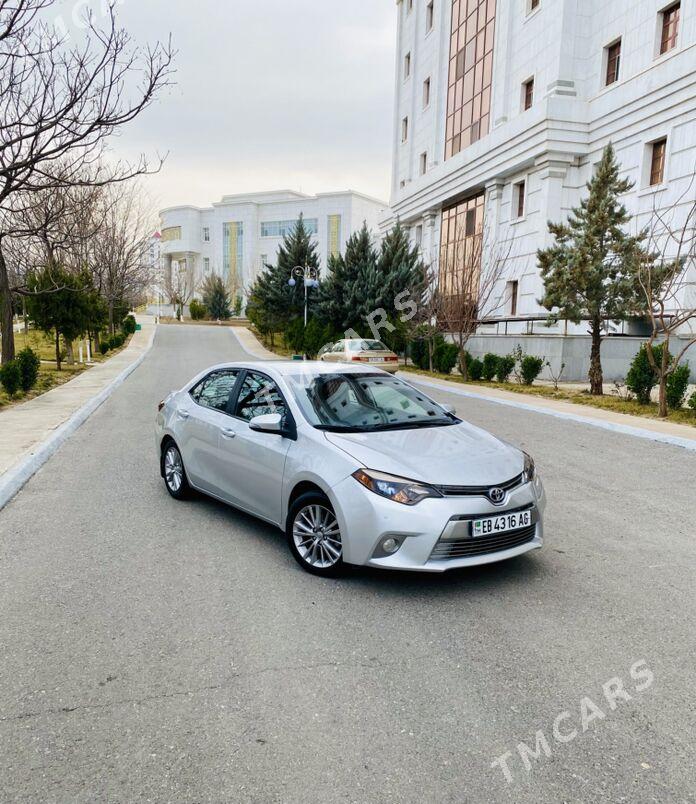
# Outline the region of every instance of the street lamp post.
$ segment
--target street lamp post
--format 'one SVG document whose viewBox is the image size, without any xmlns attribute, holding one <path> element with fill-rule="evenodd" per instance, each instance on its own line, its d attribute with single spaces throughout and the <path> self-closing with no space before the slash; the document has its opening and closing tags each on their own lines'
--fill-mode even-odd
<svg viewBox="0 0 696 804">
<path fill-rule="evenodd" d="M 291 287 L 295 287 L 299 278 L 304 282 L 304 325 L 307 326 L 308 320 L 308 289 L 319 287 L 319 273 L 317 269 L 309 266 L 297 266 L 292 270 L 288 285 Z"/>
</svg>

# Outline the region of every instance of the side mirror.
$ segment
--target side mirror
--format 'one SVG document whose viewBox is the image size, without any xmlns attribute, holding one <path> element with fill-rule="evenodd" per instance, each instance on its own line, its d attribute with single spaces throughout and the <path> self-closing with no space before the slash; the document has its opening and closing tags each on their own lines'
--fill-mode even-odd
<svg viewBox="0 0 696 804">
<path fill-rule="evenodd" d="M 282 415 L 277 414 L 267 414 L 254 417 L 249 423 L 249 428 L 255 431 L 280 435 L 284 434 Z"/>
<path fill-rule="evenodd" d="M 455 407 L 449 404 L 443 403 L 440 406 L 446 413 L 452 415 L 456 415 L 456 411 Z"/>
</svg>

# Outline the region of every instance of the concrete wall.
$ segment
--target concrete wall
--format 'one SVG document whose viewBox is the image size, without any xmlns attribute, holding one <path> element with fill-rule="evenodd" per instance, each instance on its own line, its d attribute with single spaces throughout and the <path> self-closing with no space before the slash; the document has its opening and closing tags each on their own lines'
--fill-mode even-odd
<svg viewBox="0 0 696 804">
<path fill-rule="evenodd" d="M 587 381 L 589 369 L 590 336 L 511 335 L 507 336 L 486 336 L 478 335 L 471 338 L 468 345 L 469 352 L 474 356 L 482 359 L 487 352 L 502 355 L 511 353 L 519 343 L 525 353 L 545 357 L 551 364 L 554 373 L 558 372 L 562 363 L 566 363 L 562 379 L 566 381 Z M 605 381 L 623 380 L 626 376 L 631 362 L 645 339 L 639 338 L 615 336 L 604 338 L 601 349 L 602 363 Z M 692 369 L 691 382 L 696 384 L 696 344 L 690 348 L 685 357 Z M 676 352 L 684 346 L 686 342 L 679 339 L 672 339 L 672 353 Z M 540 378 L 550 379 L 548 368 L 544 368 Z"/>
</svg>

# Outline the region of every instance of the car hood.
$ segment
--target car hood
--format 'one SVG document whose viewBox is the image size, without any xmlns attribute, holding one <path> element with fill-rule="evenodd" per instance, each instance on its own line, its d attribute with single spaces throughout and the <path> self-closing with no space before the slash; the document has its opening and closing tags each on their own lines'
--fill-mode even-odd
<svg viewBox="0 0 696 804">
<path fill-rule="evenodd" d="M 467 423 L 463 422 L 452 426 L 364 433 L 347 433 L 325 432 L 326 439 L 350 455 L 364 467 L 436 485 L 495 485 L 510 480 L 523 471 L 525 458 L 522 452 L 485 431 Z"/>
</svg>

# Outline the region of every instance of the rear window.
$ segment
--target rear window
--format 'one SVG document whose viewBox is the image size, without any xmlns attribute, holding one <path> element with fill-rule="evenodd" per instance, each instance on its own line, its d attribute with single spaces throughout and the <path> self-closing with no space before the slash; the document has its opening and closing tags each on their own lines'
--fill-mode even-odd
<svg viewBox="0 0 696 804">
<path fill-rule="evenodd" d="M 359 341 L 348 341 L 348 347 L 350 351 L 389 351 L 388 347 L 379 341 L 373 340 L 363 340 Z"/>
</svg>

